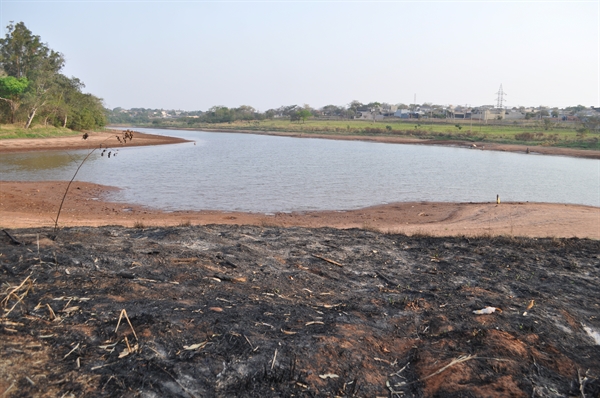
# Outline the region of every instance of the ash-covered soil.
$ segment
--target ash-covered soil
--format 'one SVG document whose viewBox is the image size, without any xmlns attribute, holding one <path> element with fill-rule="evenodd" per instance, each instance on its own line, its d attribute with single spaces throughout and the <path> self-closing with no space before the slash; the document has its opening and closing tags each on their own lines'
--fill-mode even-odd
<svg viewBox="0 0 600 398">
<path fill-rule="evenodd" d="M 335 396 L 426 397 L 599 397 L 600 385 L 600 241 L 583 239 L 477 238 L 439 238 L 384 234 L 356 229 L 351 230 L 212 225 L 208 226 L 138 229 L 114 227 L 62 229 L 54 242 L 47 238 L 51 230 L 25 229 L 8 231 L 20 244 L 15 244 L 3 233 L 0 239 L 0 280 L 2 284 L 2 315 L 0 329 L 0 395 L 4 397 L 134 396 L 151 397 L 331 397 Z M 499 308 L 494 313 L 480 316 L 472 312 L 487 307 Z"/>
</svg>

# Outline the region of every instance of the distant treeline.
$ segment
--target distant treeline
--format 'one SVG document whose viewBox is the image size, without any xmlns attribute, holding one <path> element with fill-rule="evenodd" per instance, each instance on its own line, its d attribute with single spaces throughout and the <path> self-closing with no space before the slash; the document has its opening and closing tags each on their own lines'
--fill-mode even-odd
<svg viewBox="0 0 600 398">
<path fill-rule="evenodd" d="M 282 106 L 278 108 L 261 112 L 250 106 L 245 105 L 235 108 L 229 108 L 225 106 L 214 106 L 206 111 L 196 111 L 190 112 L 170 110 L 137 108 L 126 110 L 122 108 L 117 108 L 107 111 L 109 122 L 114 124 L 125 123 L 160 123 L 159 118 L 187 118 L 188 124 L 201 123 L 226 123 L 238 121 L 258 121 L 276 118 L 287 118 L 293 121 L 303 122 L 312 117 L 328 117 L 340 119 L 352 119 L 361 110 L 376 110 L 381 113 L 392 108 L 386 104 L 376 103 L 363 104 L 355 100 L 347 106 L 328 105 L 318 109 L 313 108 L 306 104 L 302 106 L 296 105 Z M 407 105 L 399 105 L 400 108 L 407 108 Z"/>
<path fill-rule="evenodd" d="M 66 60 L 62 54 L 51 49 L 27 28 L 23 22 L 8 24 L 5 38 L 0 40 L 0 123 L 22 124 L 27 128 L 36 123 L 64 127 L 76 130 L 89 130 L 104 126 L 107 122 L 106 113 L 101 99 L 91 94 L 83 93 L 84 83 L 74 77 L 69 78 L 61 73 Z"/>
<path fill-rule="evenodd" d="M 134 108 L 127 110 L 120 108 L 116 108 L 112 110 L 107 110 L 108 118 L 109 122 L 115 124 L 125 124 L 148 123 L 160 124 L 160 119 L 171 118 L 178 118 L 189 124 L 200 123 L 228 123 L 238 121 L 257 121 L 279 117 L 287 117 L 294 121 L 304 121 L 308 118 L 319 114 L 311 108 L 304 108 L 293 105 L 269 110 L 265 112 L 260 112 L 249 106 L 242 106 L 235 108 L 230 108 L 223 106 L 215 106 L 204 112 L 200 111 L 188 112 L 172 110 L 168 111 L 157 109 Z"/>
<path fill-rule="evenodd" d="M 302 106 L 296 105 L 283 106 L 261 112 L 250 106 L 245 105 L 235 108 L 229 108 L 225 106 L 214 106 L 206 111 L 196 111 L 190 112 L 175 110 L 136 108 L 129 109 L 117 108 L 110 110 L 106 110 L 109 122 L 115 124 L 152 124 L 156 125 L 169 124 L 169 119 L 177 119 L 177 125 L 186 124 L 192 126 L 196 124 L 208 124 L 231 123 L 239 121 L 260 121 L 268 119 L 285 119 L 300 123 L 310 118 L 329 119 L 339 120 L 361 118 L 367 120 L 372 120 L 379 116 L 388 117 L 396 115 L 398 110 L 406 110 L 411 118 L 419 118 L 423 117 L 441 119 L 452 118 L 452 113 L 448 111 L 448 108 L 440 105 L 424 104 L 420 105 L 416 104 L 407 105 L 403 104 L 392 105 L 385 103 L 372 102 L 364 105 L 358 101 L 353 101 L 346 106 L 329 105 L 316 109 L 306 104 Z M 520 107 L 519 111 L 526 115 L 525 120 L 547 117 L 556 117 L 560 114 L 558 108 L 551 109 L 540 107 L 534 110 Z M 563 108 L 561 114 L 574 115 L 588 108 L 581 105 Z"/>
</svg>

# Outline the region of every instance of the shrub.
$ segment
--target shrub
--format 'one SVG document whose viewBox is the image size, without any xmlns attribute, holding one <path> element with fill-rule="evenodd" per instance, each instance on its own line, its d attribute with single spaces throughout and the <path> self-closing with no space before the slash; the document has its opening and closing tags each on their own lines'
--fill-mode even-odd
<svg viewBox="0 0 600 398">
<path fill-rule="evenodd" d="M 530 141 L 534 139 L 535 135 L 534 133 L 526 132 L 522 132 L 524 133 L 515 134 L 515 139 L 521 141 Z"/>
</svg>

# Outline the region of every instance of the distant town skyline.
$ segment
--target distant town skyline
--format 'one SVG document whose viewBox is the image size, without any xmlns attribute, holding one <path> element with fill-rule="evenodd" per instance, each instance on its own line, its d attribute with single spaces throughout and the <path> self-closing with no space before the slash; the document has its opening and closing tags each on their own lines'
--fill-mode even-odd
<svg viewBox="0 0 600 398">
<path fill-rule="evenodd" d="M 414 104 L 430 103 L 444 105 L 495 105 L 501 83 L 505 92 L 504 107 L 535 107 L 600 106 L 600 3 L 596 1 L 541 2 L 455 1 L 338 2 L 334 1 L 163 1 L 103 0 L 70 2 L 47 0 L 1 0 L 0 21 L 4 29 L 11 21 L 22 22 L 51 48 L 64 54 L 66 60 L 65 75 L 79 77 L 86 85 L 85 91 L 103 98 L 107 107 L 198 110 L 204 110 L 216 105 L 231 107 L 250 105 L 261 111 L 286 105 L 307 103 L 316 109 L 330 104 L 341 106 L 354 101 Z"/>
</svg>

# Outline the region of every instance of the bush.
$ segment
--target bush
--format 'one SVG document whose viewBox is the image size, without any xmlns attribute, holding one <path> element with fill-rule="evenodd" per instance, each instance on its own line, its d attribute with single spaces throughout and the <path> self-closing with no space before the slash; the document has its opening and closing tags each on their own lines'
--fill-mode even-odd
<svg viewBox="0 0 600 398">
<path fill-rule="evenodd" d="M 522 132 L 524 133 L 515 134 L 515 139 L 521 141 L 530 141 L 534 139 L 536 134 L 528 132 Z"/>
</svg>

